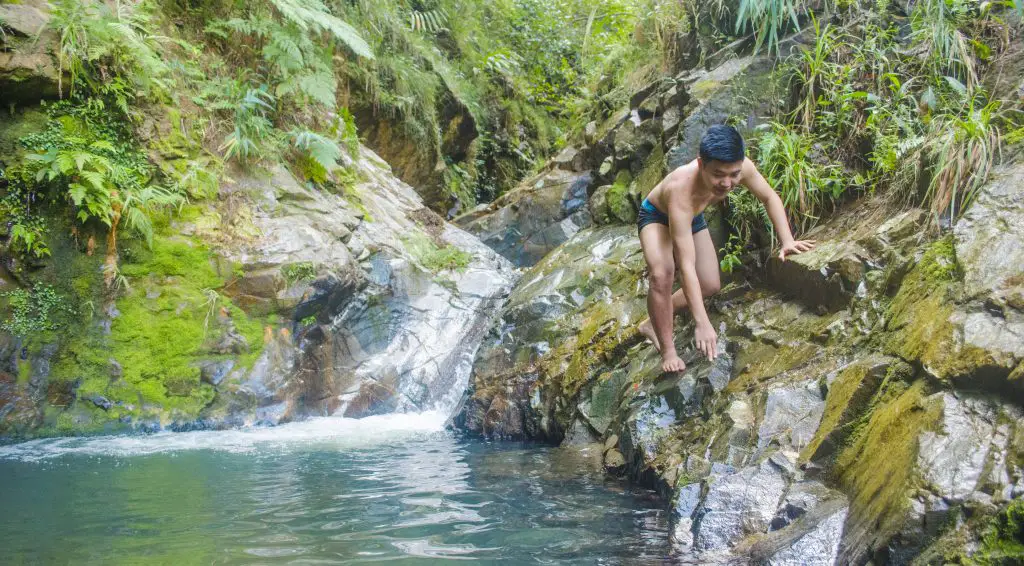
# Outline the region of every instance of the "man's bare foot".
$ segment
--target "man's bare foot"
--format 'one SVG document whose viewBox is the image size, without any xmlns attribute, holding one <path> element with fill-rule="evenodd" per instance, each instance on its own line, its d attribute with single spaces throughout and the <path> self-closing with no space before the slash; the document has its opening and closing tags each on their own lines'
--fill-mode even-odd
<svg viewBox="0 0 1024 566">
<path fill-rule="evenodd" d="M 638 331 L 646 338 L 650 341 L 659 353 L 661 351 L 660 344 L 655 333 L 650 319 L 647 319 L 638 325 Z"/>
<path fill-rule="evenodd" d="M 685 370 L 686 366 L 679 356 L 673 352 L 674 353 L 667 354 L 663 356 L 663 362 L 662 366 L 663 372 L 676 372 Z"/>
</svg>

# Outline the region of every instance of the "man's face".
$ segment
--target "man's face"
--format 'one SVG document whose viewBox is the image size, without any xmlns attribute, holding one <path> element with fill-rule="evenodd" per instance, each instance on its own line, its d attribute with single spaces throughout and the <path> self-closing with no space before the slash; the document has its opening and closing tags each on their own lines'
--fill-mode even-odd
<svg viewBox="0 0 1024 566">
<path fill-rule="evenodd" d="M 702 160 L 699 160 L 701 174 L 706 185 L 711 189 L 716 201 L 724 199 L 732 189 L 739 185 L 742 169 L 743 161 L 731 162 L 723 162 L 715 160 L 706 162 Z"/>
</svg>

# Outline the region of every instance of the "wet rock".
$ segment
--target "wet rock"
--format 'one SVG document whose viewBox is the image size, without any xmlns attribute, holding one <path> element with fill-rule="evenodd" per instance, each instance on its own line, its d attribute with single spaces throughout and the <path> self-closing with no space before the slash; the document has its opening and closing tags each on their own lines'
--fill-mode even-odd
<svg viewBox="0 0 1024 566">
<path fill-rule="evenodd" d="M 1006 467 L 1005 456 L 1010 450 L 1007 423 L 1020 421 L 1024 414 L 1015 407 L 1000 405 L 984 399 L 967 397 L 960 398 L 949 392 L 941 394 L 942 404 L 941 428 L 936 431 L 925 431 L 921 434 L 917 462 L 923 478 L 932 490 L 948 504 L 956 504 L 971 500 L 987 500 L 986 491 L 999 493 L 1011 483 Z"/>
<path fill-rule="evenodd" d="M 956 257 L 963 271 L 965 291 L 970 298 L 990 298 L 1000 304 L 1024 311 L 1024 191 L 1020 190 L 1024 182 L 1024 163 L 997 167 L 991 180 L 983 187 L 970 207 L 954 228 Z"/>
<path fill-rule="evenodd" d="M 765 407 L 765 412 L 758 431 L 757 449 L 762 451 L 771 444 L 780 446 L 787 450 L 798 452 L 810 442 L 818 428 L 825 405 L 820 389 L 814 380 L 805 383 L 786 387 L 775 387 L 769 390 Z"/>
<path fill-rule="evenodd" d="M 597 443 L 599 438 L 588 425 L 581 420 L 577 419 L 573 423 L 567 432 L 561 446 L 570 446 L 587 445 Z"/>
<path fill-rule="evenodd" d="M 677 416 L 664 398 L 659 396 L 645 401 L 631 413 L 626 422 L 620 440 L 626 460 L 641 468 L 652 463 L 658 455 L 658 445 L 660 441 L 668 432 L 670 426 L 676 422 Z"/>
<path fill-rule="evenodd" d="M 105 397 L 101 396 L 97 394 L 90 394 L 82 399 L 91 403 L 97 407 L 105 411 L 109 410 L 114 404 L 109 400 Z"/>
<path fill-rule="evenodd" d="M 549 252 L 566 241 L 581 229 L 591 225 L 590 215 L 585 205 L 585 197 L 592 179 L 590 174 L 555 169 L 528 180 L 490 205 L 455 219 L 456 224 L 477 236 L 486 244 L 518 266 L 532 266 Z"/>
<path fill-rule="evenodd" d="M 794 566 L 817 565 L 828 566 L 836 563 L 843 532 L 843 527 L 848 510 L 844 507 L 812 525 L 812 529 L 787 547 L 780 550 L 763 563 L 772 566 Z"/>
<path fill-rule="evenodd" d="M 747 535 L 766 532 L 789 483 L 787 471 L 771 458 L 758 465 L 735 471 L 727 467 L 714 470 L 708 480 L 708 491 L 696 514 L 694 549 L 703 551 L 728 549 Z"/>
<path fill-rule="evenodd" d="M 581 155 L 579 150 L 571 146 L 567 146 L 551 160 L 554 166 L 559 169 L 570 171 L 579 170 L 580 160 Z"/>
<path fill-rule="evenodd" d="M 610 473 L 620 473 L 625 467 L 626 461 L 622 453 L 614 449 L 612 449 L 607 451 L 604 457 L 604 464 Z"/>
<path fill-rule="evenodd" d="M 834 311 L 847 307 L 854 297 L 866 271 L 865 263 L 871 256 L 869 252 L 856 243 L 839 241 L 827 241 L 819 244 L 815 249 L 781 261 L 776 257 L 769 261 L 768 280 L 780 290 L 796 297 L 812 306 Z"/>
<path fill-rule="evenodd" d="M 60 97 L 62 86 L 66 93 L 70 85 L 70 77 L 62 76 L 51 52 L 59 48 L 59 39 L 55 33 L 45 30 L 49 17 L 47 3 L 37 0 L 30 0 L 23 3 L 0 3 L 0 19 L 10 31 L 6 34 L 0 34 L 0 101 L 5 103 L 32 104 L 44 99 L 50 99 Z"/>
<path fill-rule="evenodd" d="M 675 544 L 685 549 L 692 547 L 694 541 L 693 528 L 693 518 L 701 502 L 702 484 L 698 483 L 692 483 L 680 487 L 675 496 L 672 518 L 672 539 Z"/>
<path fill-rule="evenodd" d="M 200 364 L 200 377 L 202 381 L 214 386 L 219 386 L 224 379 L 230 374 L 235 365 L 234 360 L 216 361 L 204 362 Z"/>
<path fill-rule="evenodd" d="M 862 360 L 858 360 L 835 372 L 827 377 L 827 393 L 822 418 L 813 438 L 804 450 L 802 454 L 805 459 L 813 461 L 832 456 L 851 433 L 856 420 L 861 417 L 868 408 L 868 404 L 887 375 L 908 378 L 913 374 L 913 369 L 905 363 L 892 358 L 877 356 L 873 356 Z"/>
</svg>

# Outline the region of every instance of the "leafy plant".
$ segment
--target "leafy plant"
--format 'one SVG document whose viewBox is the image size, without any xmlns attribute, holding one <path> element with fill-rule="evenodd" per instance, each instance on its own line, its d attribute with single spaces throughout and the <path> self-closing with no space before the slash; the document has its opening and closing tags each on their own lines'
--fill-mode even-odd
<svg viewBox="0 0 1024 566">
<path fill-rule="evenodd" d="M 732 273 L 734 270 L 742 265 L 741 255 L 744 247 L 744 241 L 736 234 L 730 234 L 729 238 L 724 247 L 720 251 L 721 255 L 720 266 L 721 270 L 726 273 Z"/>
<path fill-rule="evenodd" d="M 274 109 L 275 97 L 261 89 L 249 88 L 233 107 L 233 128 L 224 139 L 219 149 L 224 152 L 224 160 L 236 159 L 243 162 L 248 162 L 266 155 L 265 145 L 273 136 L 273 125 L 267 115 Z"/>
<path fill-rule="evenodd" d="M 9 312 L 7 319 L 0 323 L 0 329 L 20 338 L 27 338 L 34 334 L 57 329 L 57 323 L 52 317 L 60 311 L 71 312 L 66 300 L 50 286 L 36 281 L 30 290 L 18 289 L 0 294 L 6 299 Z"/>
<path fill-rule="evenodd" d="M 423 234 L 418 233 L 403 240 L 407 249 L 416 261 L 429 272 L 436 273 L 449 270 L 464 271 L 472 259 L 472 255 L 451 245 L 440 247 Z"/>
<path fill-rule="evenodd" d="M 817 220 L 822 209 L 841 196 L 847 188 L 843 179 L 841 167 L 835 164 L 818 162 L 824 159 L 812 138 L 780 123 L 773 122 L 764 126 L 758 143 L 758 162 L 761 170 L 770 184 L 778 190 L 787 209 L 794 210 L 800 214 L 800 222 L 805 228 Z"/>
<path fill-rule="evenodd" d="M 342 150 L 333 140 L 309 130 L 296 130 L 292 132 L 293 145 L 299 154 L 300 167 L 308 179 L 317 183 L 322 183 L 326 181 L 329 174 L 339 166 L 338 161 L 342 155 Z"/>
<path fill-rule="evenodd" d="M 288 286 L 292 286 L 300 282 L 309 281 L 315 279 L 317 274 L 318 268 L 313 262 L 300 262 L 299 263 L 289 264 L 282 267 L 282 273 Z"/>
<path fill-rule="evenodd" d="M 159 96 L 165 95 L 170 89 L 170 70 L 161 53 L 167 40 L 152 33 L 150 15 L 146 12 L 145 5 L 126 2 L 116 2 L 112 5 L 92 0 L 59 0 L 53 4 L 48 27 L 60 35 L 58 82 L 65 71 L 70 74 L 72 95 L 83 85 L 91 92 L 112 96 L 125 115 L 130 114 L 128 102 L 139 92 Z"/>
<path fill-rule="evenodd" d="M 922 147 L 927 160 L 931 163 L 931 180 L 928 186 L 925 200 L 937 216 L 948 212 L 951 218 L 957 218 L 970 204 L 977 192 L 987 180 L 992 168 L 998 159 L 1001 145 L 1000 133 L 994 122 L 1001 103 L 994 101 L 983 104 L 979 97 L 971 97 L 962 114 L 943 114 L 931 122 L 926 140 Z"/>
<path fill-rule="evenodd" d="M 794 29 L 800 29 L 799 16 L 806 12 L 806 5 L 800 0 L 741 0 L 737 10 L 735 32 L 740 33 L 748 28 L 752 30 L 755 35 L 755 51 L 759 51 L 761 47 L 766 45 L 769 51 L 777 50 L 782 36 L 791 24 Z"/>
</svg>

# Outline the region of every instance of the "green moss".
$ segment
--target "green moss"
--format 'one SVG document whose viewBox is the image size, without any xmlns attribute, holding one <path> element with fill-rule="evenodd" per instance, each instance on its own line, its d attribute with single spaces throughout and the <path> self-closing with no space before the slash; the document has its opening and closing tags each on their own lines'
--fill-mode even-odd
<svg viewBox="0 0 1024 566">
<path fill-rule="evenodd" d="M 1024 500 L 1016 500 L 992 519 L 982 538 L 982 544 L 979 550 L 972 558 L 972 563 L 987 565 L 1019 564 L 1024 562 Z"/>
<path fill-rule="evenodd" d="M 759 342 L 743 350 L 741 358 L 737 360 L 737 367 L 741 368 L 738 376 L 730 382 L 726 389 L 729 393 L 744 391 L 783 373 L 796 368 L 810 361 L 820 350 L 819 345 L 803 342 L 793 345 L 783 345 L 780 349 Z"/>
<path fill-rule="evenodd" d="M 945 379 L 972 374 L 976 369 L 993 363 L 989 353 L 975 347 L 958 345 L 950 318 L 954 311 L 953 296 L 961 276 L 956 260 L 952 237 L 947 237 L 931 245 L 914 268 L 904 279 L 888 310 L 888 329 L 893 332 L 885 346 L 886 351 L 910 361 L 918 361 L 937 377 Z"/>
<path fill-rule="evenodd" d="M 645 162 L 643 170 L 640 172 L 634 182 L 634 188 L 633 192 L 641 199 L 647 196 L 654 188 L 665 176 L 665 167 L 664 162 L 665 156 L 663 148 L 661 144 L 656 144 L 655 148 Z"/>
<path fill-rule="evenodd" d="M 102 416 L 112 420 L 124 415 L 158 416 L 163 420 L 194 417 L 214 399 L 214 387 L 200 382 L 199 360 L 224 358 L 211 349 L 224 331 L 219 321 L 226 313 L 237 331 L 247 339 L 250 351 L 238 357 L 238 367 L 250 367 L 258 356 L 262 345 L 262 325 L 215 291 L 224 284 L 214 269 L 211 252 L 201 244 L 160 234 L 155 238 L 151 249 L 134 247 L 120 270 L 130 277 L 130 286 L 116 304 L 119 314 L 111 323 L 110 335 L 95 334 L 76 337 L 54 366 L 54 376 L 61 380 L 81 379 L 80 396 L 101 395 L 116 404 Z M 121 367 L 119 378 L 114 367 L 114 361 Z"/>
<path fill-rule="evenodd" d="M 936 428 L 941 416 L 941 402 L 926 399 L 926 384 L 921 380 L 908 387 L 893 387 L 884 392 L 868 418 L 855 434 L 848 447 L 839 454 L 833 471 L 840 484 L 851 498 L 851 517 L 856 524 L 877 535 L 881 541 L 892 535 L 901 527 L 910 503 L 909 495 L 919 480 L 915 472 L 919 438 L 922 432 Z"/>
</svg>

